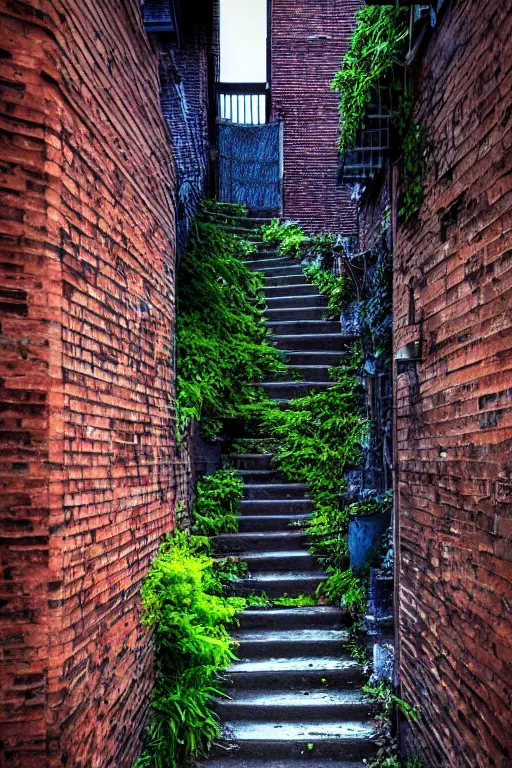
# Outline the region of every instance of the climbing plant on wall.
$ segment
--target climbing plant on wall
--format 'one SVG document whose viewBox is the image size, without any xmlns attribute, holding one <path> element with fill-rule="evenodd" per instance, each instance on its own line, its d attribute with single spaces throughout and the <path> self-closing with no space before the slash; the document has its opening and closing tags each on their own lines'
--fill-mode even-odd
<svg viewBox="0 0 512 768">
<path fill-rule="evenodd" d="M 419 212 L 423 199 L 423 186 L 429 168 L 428 155 L 429 144 L 425 128 L 414 122 L 413 107 L 413 91 L 404 67 L 409 29 L 409 9 L 392 5 L 366 6 L 356 13 L 357 23 L 341 68 L 332 80 L 332 88 L 340 93 L 340 125 L 339 148 L 341 152 L 346 152 L 355 146 L 358 130 L 364 126 L 368 107 L 374 93 L 382 85 L 390 86 L 395 96 L 396 105 L 393 124 L 396 131 L 403 160 L 403 192 L 399 214 L 406 222 Z"/>
</svg>

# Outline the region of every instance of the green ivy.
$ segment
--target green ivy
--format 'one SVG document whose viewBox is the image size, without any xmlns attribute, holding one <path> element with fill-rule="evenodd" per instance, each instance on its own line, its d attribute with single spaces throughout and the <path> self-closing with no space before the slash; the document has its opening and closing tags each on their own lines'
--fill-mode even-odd
<svg viewBox="0 0 512 768">
<path fill-rule="evenodd" d="M 393 708 L 397 707 L 402 714 L 414 722 L 418 722 L 418 712 L 416 707 L 413 707 L 395 695 L 392 690 L 390 684 L 381 680 L 377 683 L 373 685 L 369 684 L 363 686 L 363 691 L 369 695 L 373 700 L 377 702 L 381 709 L 381 718 L 388 720 L 391 718 Z"/>
<path fill-rule="evenodd" d="M 213 536 L 222 533 L 229 533 L 238 531 L 238 522 L 239 502 L 243 495 L 244 482 L 236 471 L 218 470 L 215 474 L 204 477 L 197 482 L 196 499 L 192 512 L 193 526 L 194 533 L 206 536 Z"/>
<path fill-rule="evenodd" d="M 262 228 L 263 241 L 270 242 L 276 245 L 278 254 L 283 257 L 290 256 L 298 257 L 307 238 L 299 225 L 290 221 L 285 221 L 282 225 L 278 219 L 273 219 L 270 225 L 264 225 Z"/>
<path fill-rule="evenodd" d="M 343 276 L 336 277 L 331 271 L 324 269 L 315 262 L 304 269 L 304 273 L 308 281 L 312 282 L 316 284 L 321 294 L 326 297 L 327 301 L 326 315 L 330 318 L 335 319 L 339 319 L 342 311 L 347 305 L 347 294 L 348 294 L 346 281 Z"/>
<path fill-rule="evenodd" d="M 412 89 L 407 89 L 399 100 L 394 116 L 394 122 L 402 148 L 403 158 L 404 189 L 401 199 L 401 206 L 399 212 L 400 217 L 408 221 L 419 212 L 424 198 L 424 184 L 430 165 L 428 158 L 429 142 L 427 133 L 424 127 L 414 122 L 413 117 L 414 103 Z"/>
<path fill-rule="evenodd" d="M 367 107 L 377 86 L 386 78 L 391 79 L 394 66 L 403 63 L 407 48 L 408 22 L 409 14 L 408 9 L 386 5 L 384 6 L 365 6 L 355 14 L 357 23 L 341 68 L 332 80 L 332 88 L 340 94 L 339 108 L 341 121 L 341 131 L 339 141 L 340 152 L 345 152 L 354 146 L 358 129 L 364 124 Z"/>
<path fill-rule="evenodd" d="M 263 397 L 262 391 L 253 384 L 284 370 L 280 353 L 267 342 L 266 324 L 262 314 L 264 303 L 262 275 L 250 271 L 243 261 L 253 250 L 253 246 L 238 237 L 225 232 L 213 221 L 205 221 L 206 211 L 210 212 L 217 210 L 210 205 L 202 213 L 192 228 L 189 251 L 181 258 L 177 286 L 178 303 L 177 326 L 177 419 L 180 434 L 191 419 L 200 420 L 202 433 L 211 439 L 219 433 L 222 418 L 236 418 L 247 404 L 256 402 Z"/>
</svg>

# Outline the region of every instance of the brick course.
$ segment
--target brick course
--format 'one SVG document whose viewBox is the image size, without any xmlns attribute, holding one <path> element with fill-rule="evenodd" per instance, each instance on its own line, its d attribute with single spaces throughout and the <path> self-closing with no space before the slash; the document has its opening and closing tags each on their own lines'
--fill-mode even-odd
<svg viewBox="0 0 512 768">
<path fill-rule="evenodd" d="M 420 723 L 409 727 L 406 742 L 426 755 L 429 768 L 503 768 L 512 764 L 512 623 L 510 605 L 512 574 L 512 367 L 511 298 L 512 111 L 510 106 L 512 11 L 510 3 L 464 0 L 450 4 L 428 42 L 417 71 L 417 118 L 426 128 L 431 139 L 433 164 L 426 183 L 426 198 L 417 222 L 397 228 L 394 277 L 395 349 L 422 333 L 424 345 L 423 360 L 397 376 L 397 448 L 399 464 L 400 589 L 399 593 L 400 667 L 404 699 L 420 706 Z M 415 318 L 410 317 L 409 291 L 414 294 Z"/>
<path fill-rule="evenodd" d="M 24 1 L 0 0 L 3 140 L 1 172 L 5 207 L 0 226 L 2 412 L 2 542 L 1 567 L 1 638 L 3 651 L 0 762 L 15 768 L 129 766 L 138 752 L 152 684 L 152 644 L 139 623 L 139 587 L 163 534 L 172 529 L 177 484 L 187 494 L 187 462 L 175 452 L 173 395 L 173 354 L 175 227 L 175 177 L 170 138 L 159 107 L 157 61 L 144 31 L 137 0 Z"/>
<path fill-rule="evenodd" d="M 330 89 L 331 81 L 341 65 L 355 23 L 354 14 L 362 4 L 357 0 L 272 0 L 271 84 L 272 88 L 272 116 L 283 120 L 284 204 L 284 216 L 299 220 L 308 231 L 326 230 L 351 234 L 356 231 L 355 208 L 346 189 L 337 186 L 338 161 L 337 141 L 339 121 L 338 112 L 338 95 Z M 306 39 L 317 35 L 325 36 L 329 39 Z"/>
</svg>

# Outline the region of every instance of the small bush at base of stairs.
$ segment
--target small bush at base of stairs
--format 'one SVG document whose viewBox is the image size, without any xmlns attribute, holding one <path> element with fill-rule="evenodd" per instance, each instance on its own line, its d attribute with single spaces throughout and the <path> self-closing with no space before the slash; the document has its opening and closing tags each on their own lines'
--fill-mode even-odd
<svg viewBox="0 0 512 768">
<path fill-rule="evenodd" d="M 219 727 L 217 719 L 210 709 L 211 700 L 220 694 L 218 673 L 225 670 L 234 658 L 233 649 L 234 644 L 225 627 L 245 605 L 245 600 L 221 597 L 222 586 L 211 556 L 208 538 L 178 533 L 162 545 L 142 589 L 144 612 L 142 622 L 153 629 L 157 663 L 157 678 L 152 698 L 153 714 L 148 728 L 146 749 L 133 768 L 177 768 L 185 759 L 203 754 L 211 741 L 219 735 Z"/>
</svg>

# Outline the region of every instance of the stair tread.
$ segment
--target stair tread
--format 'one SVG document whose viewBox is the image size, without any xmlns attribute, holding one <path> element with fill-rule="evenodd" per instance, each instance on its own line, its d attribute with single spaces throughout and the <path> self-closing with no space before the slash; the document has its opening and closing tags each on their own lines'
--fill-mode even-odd
<svg viewBox="0 0 512 768">
<path fill-rule="evenodd" d="M 206 763 L 199 763 L 200 768 L 297 768 L 298 762 L 293 760 L 281 759 L 268 759 L 264 760 L 248 758 L 245 759 L 241 758 L 235 759 L 231 757 L 210 760 Z M 309 768 L 365 768 L 362 762 L 330 760 L 308 760 L 308 764 Z"/>
<path fill-rule="evenodd" d="M 298 644 L 305 641 L 325 642 L 338 641 L 344 644 L 348 638 L 348 634 L 346 630 L 323 629 L 294 629 L 284 630 L 264 629 L 260 630 L 248 629 L 246 630 L 240 630 L 234 633 L 234 637 L 240 642 L 263 642 L 268 643 L 283 642 Z"/>
<path fill-rule="evenodd" d="M 272 560 L 302 558 L 310 556 L 308 550 L 302 549 L 298 550 L 281 550 L 264 552 L 266 551 L 250 552 L 242 553 L 238 556 L 241 560 L 245 560 L 250 563 L 249 561 L 270 559 Z"/>
<path fill-rule="evenodd" d="M 364 704 L 371 704 L 371 700 L 359 689 L 336 690 L 320 689 L 293 691 L 262 690 L 252 693 L 244 689 L 236 691 L 230 691 L 230 700 L 235 703 L 241 703 L 258 707 L 270 707 L 283 706 L 309 708 L 320 705 L 338 707 L 345 705 Z"/>
<path fill-rule="evenodd" d="M 279 571 L 275 572 L 265 571 L 259 572 L 251 578 L 246 578 L 237 580 L 244 583 L 259 581 L 268 582 L 290 581 L 293 580 L 297 581 L 311 579 L 309 580 L 323 579 L 327 578 L 328 573 L 318 570 L 320 571 L 306 571 L 302 572 L 298 571 Z"/>
<path fill-rule="evenodd" d="M 365 721 L 353 721 L 324 723 L 312 722 L 273 722 L 240 720 L 242 721 L 225 721 L 222 727 L 223 736 L 229 740 L 235 739 L 239 741 L 247 740 L 252 741 L 265 741 L 269 740 L 286 741 L 306 740 L 314 742 L 319 740 L 370 739 L 374 738 L 376 733 L 372 723 Z"/>
<path fill-rule="evenodd" d="M 229 673 L 241 674 L 246 673 L 275 673 L 277 682 L 277 675 L 289 672 L 314 672 L 324 674 L 340 670 L 358 670 L 362 668 L 357 661 L 349 657 L 331 656 L 321 656 L 317 657 L 300 657 L 271 659 L 271 658 L 252 660 L 236 661 L 229 668 Z"/>
</svg>

